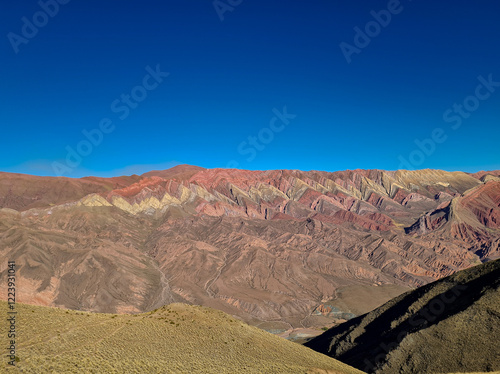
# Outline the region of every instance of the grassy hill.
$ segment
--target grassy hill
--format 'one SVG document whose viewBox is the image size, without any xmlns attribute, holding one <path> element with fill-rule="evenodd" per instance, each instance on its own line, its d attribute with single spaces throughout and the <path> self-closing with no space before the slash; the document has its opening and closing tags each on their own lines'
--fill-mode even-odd
<svg viewBox="0 0 500 374">
<path fill-rule="evenodd" d="M 204 307 L 172 304 L 149 313 L 132 315 L 99 314 L 21 304 L 17 304 L 17 356 L 19 360 L 15 369 L 7 366 L 7 356 L 3 352 L 0 372 L 47 373 L 252 373 L 347 373 L 360 373 L 359 371 L 310 349 L 250 326 L 224 313 Z M 0 323 L 1 347 L 7 347 L 7 321 Z M 1 300 L 0 305 L 2 312 L 7 316 L 7 302 Z"/>
<path fill-rule="evenodd" d="M 309 347 L 370 373 L 398 374 L 413 373 L 484 372 L 489 372 L 500 369 L 500 346 L 497 341 L 500 333 L 500 259 L 458 272 L 452 275 L 412 291 L 406 292 L 371 312 L 335 327 L 305 344 Z"/>
</svg>

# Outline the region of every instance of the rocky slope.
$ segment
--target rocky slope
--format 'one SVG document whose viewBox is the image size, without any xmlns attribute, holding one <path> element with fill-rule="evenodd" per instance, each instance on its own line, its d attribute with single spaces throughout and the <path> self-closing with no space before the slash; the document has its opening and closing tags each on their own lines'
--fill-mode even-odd
<svg viewBox="0 0 500 374">
<path fill-rule="evenodd" d="M 305 345 L 369 373 L 432 373 L 489 371 L 500 370 L 500 347 L 496 342 L 500 333 L 500 259 L 458 272 L 453 275 L 401 295 L 368 314 L 358 317 L 329 330 Z"/>
<path fill-rule="evenodd" d="M 398 294 L 500 255 L 500 230 L 498 223 L 500 204 L 499 182 L 492 171 L 475 175 L 434 170 L 400 171 L 361 170 L 333 172 L 285 170 L 257 171 L 206 169 L 184 165 L 164 171 L 149 172 L 142 176 L 76 179 L 35 177 L 2 173 L 0 177 L 0 248 L 1 257 L 16 260 L 20 268 L 19 298 L 25 302 L 104 312 L 141 312 L 175 301 L 211 306 L 238 316 L 251 323 L 276 331 L 323 325 L 367 312 Z M 5 275 L 6 263 L 1 263 L 0 272 Z M 358 298 L 358 294 L 374 295 L 370 298 Z"/>
</svg>

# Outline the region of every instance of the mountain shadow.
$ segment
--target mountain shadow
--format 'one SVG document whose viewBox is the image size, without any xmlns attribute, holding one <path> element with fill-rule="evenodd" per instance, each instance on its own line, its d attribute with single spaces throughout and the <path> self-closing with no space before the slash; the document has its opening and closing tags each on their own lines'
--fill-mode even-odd
<svg viewBox="0 0 500 374">
<path fill-rule="evenodd" d="M 452 372 L 491 371 L 500 369 L 500 346 L 494 343 L 500 334 L 500 259 L 458 272 L 452 275 L 399 296 L 371 312 L 329 330 L 308 342 L 305 345 L 368 373 L 441 373 Z"/>
</svg>

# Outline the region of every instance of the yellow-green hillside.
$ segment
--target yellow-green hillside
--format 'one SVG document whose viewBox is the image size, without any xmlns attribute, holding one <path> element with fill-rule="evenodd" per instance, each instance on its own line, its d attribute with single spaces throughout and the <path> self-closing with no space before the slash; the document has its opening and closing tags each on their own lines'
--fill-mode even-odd
<svg viewBox="0 0 500 374">
<path fill-rule="evenodd" d="M 149 313 L 134 315 L 121 315 L 88 313 L 45 307 L 17 304 L 16 347 L 18 360 L 16 369 L 8 367 L 6 354 L 7 340 L 7 322 L 0 323 L 1 345 L 4 350 L 1 368 L 3 372 L 45 373 L 260 373 L 362 373 L 357 370 L 303 346 L 293 343 L 241 322 L 224 313 L 204 307 L 172 304 Z M 6 316 L 7 302 L 1 301 L 0 306 Z"/>
</svg>

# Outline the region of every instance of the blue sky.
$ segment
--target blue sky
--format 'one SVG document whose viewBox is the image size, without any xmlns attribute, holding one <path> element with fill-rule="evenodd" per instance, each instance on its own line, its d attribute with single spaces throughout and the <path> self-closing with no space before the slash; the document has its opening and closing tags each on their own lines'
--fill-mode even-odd
<svg viewBox="0 0 500 374">
<path fill-rule="evenodd" d="M 316 170 L 426 168 L 471 171 L 500 168 L 500 48 L 500 3 L 485 0 L 428 2 L 404 0 L 378 1 L 264 1 L 260 0 L 180 1 L 150 0 L 122 2 L 79 0 L 3 2 L 0 11 L 0 122 L 2 129 L 0 144 L 0 170 L 41 175 L 62 175 L 72 177 L 139 173 L 183 163 L 209 167 L 235 167 L 245 169 L 289 169 Z"/>
</svg>

